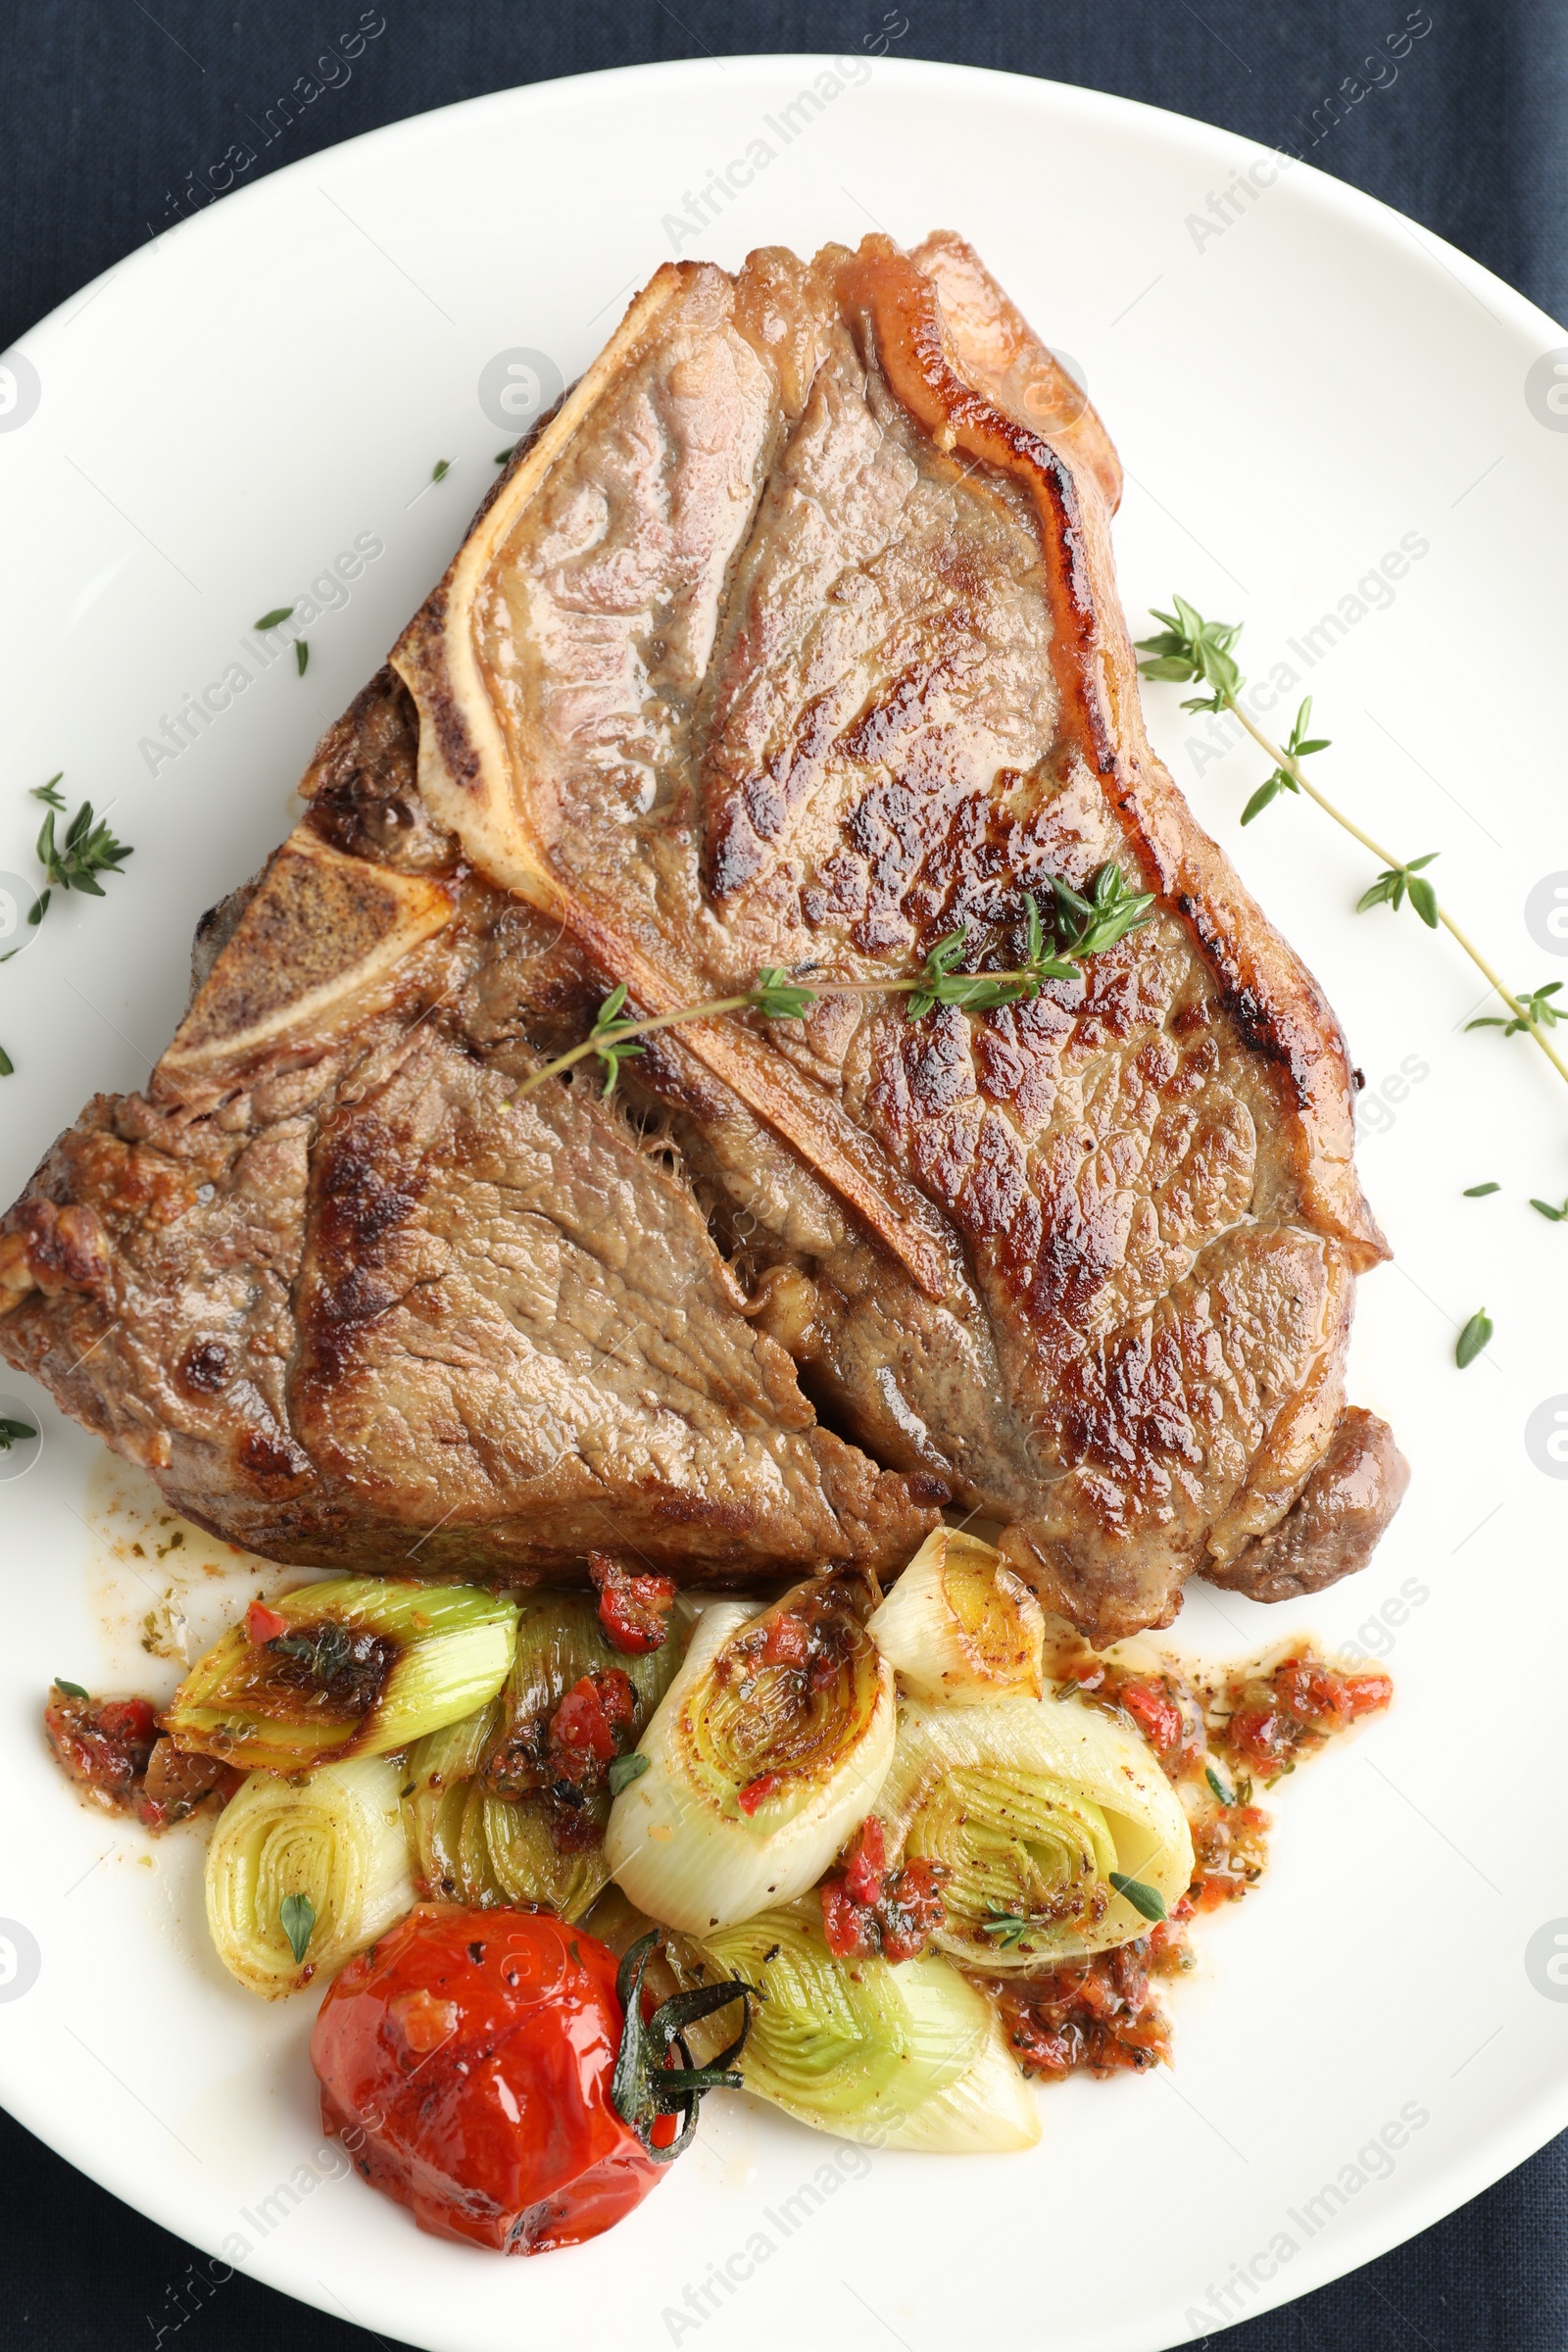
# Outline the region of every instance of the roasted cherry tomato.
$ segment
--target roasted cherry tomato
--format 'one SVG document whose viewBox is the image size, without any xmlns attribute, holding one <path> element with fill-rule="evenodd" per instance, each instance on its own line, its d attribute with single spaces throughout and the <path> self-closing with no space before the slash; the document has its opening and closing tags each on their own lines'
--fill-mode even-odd
<svg viewBox="0 0 1568 2352">
<path fill-rule="evenodd" d="M 631 1573 L 611 1554 L 592 1551 L 588 1554 L 589 1573 L 599 1594 L 598 1614 L 607 1637 L 614 1648 L 625 1654 L 646 1654 L 662 1647 L 667 1637 L 669 1612 L 677 1592 L 676 1581 L 669 1576 Z"/>
<path fill-rule="evenodd" d="M 324 1998 L 311 2041 L 325 2130 L 342 2137 L 364 2179 L 409 2206 L 421 2229 L 524 2255 L 582 2242 L 611 2228 L 649 2193 L 669 2155 L 688 2138 L 700 2090 L 738 2078 L 710 2068 L 668 2073 L 671 2059 L 686 2058 L 680 2026 L 736 1994 L 729 1986 L 681 1995 L 644 2021 L 638 1966 L 618 1996 L 616 1960 L 597 1939 L 550 1914 L 425 1904 L 346 1966 Z M 676 2138 L 676 2110 L 687 2111 L 687 2129 Z"/>
</svg>

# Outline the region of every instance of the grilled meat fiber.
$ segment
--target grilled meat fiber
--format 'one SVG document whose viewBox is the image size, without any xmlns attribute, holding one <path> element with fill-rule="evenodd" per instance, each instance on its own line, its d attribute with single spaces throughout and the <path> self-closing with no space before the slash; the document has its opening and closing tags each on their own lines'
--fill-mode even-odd
<svg viewBox="0 0 1568 2352">
<path fill-rule="evenodd" d="M 0 1237 L 0 1349 L 221 1536 L 284 1561 L 517 1582 L 581 1573 L 594 1550 L 716 1586 L 856 1561 L 896 1570 L 947 1503 L 1002 1523 L 1004 1550 L 1047 1601 L 1100 1641 L 1171 1620 L 1190 1573 L 1273 1599 L 1308 1592 L 1363 1563 L 1406 1478 L 1388 1430 L 1343 1396 L 1354 1276 L 1388 1254 L 1355 1179 L 1347 1059 L 1335 1016 L 1151 755 L 1108 547 L 1120 471 L 1097 417 L 962 241 L 940 233 L 910 256 L 889 243 L 661 268 L 596 364 L 510 465 L 442 582 L 312 762 L 305 816 L 258 879 L 203 922 L 191 1008 L 142 1096 L 98 1097 L 49 1153 Z M 823 993 L 805 1023 L 721 1017 L 660 1034 L 603 1101 L 591 1062 L 518 1100 L 518 1082 L 581 1036 L 616 980 L 643 1015 L 750 988 L 764 964 L 826 983 L 908 973 L 961 922 L 970 969 L 1023 960 L 1025 889 L 1084 885 L 1108 859 L 1155 900 L 1155 918 L 1025 1004 L 908 1020 L 903 998 Z"/>
</svg>

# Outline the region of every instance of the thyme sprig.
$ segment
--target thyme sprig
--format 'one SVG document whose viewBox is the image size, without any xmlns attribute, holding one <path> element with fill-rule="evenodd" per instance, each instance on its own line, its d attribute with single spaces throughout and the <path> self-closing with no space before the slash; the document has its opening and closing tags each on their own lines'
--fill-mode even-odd
<svg viewBox="0 0 1568 2352">
<path fill-rule="evenodd" d="M 60 837 L 56 835 L 56 818 L 66 812 L 67 803 L 58 789 L 64 775 L 62 770 L 41 786 L 29 788 L 30 796 L 44 804 L 47 810 L 35 844 L 35 855 L 44 872 L 44 884 L 25 917 L 30 928 L 41 924 L 56 889 L 104 897 L 100 874 L 119 874 L 133 849 L 118 840 L 106 819 L 96 818 L 91 802 L 82 802 Z M 14 948 L 0 962 L 19 952 Z"/>
<path fill-rule="evenodd" d="M 906 994 L 908 1020 L 923 1019 L 938 1004 L 977 1012 L 1034 999 L 1048 980 L 1079 977 L 1081 964 L 1151 921 L 1154 894 L 1131 891 L 1115 861 L 1106 861 L 1092 878 L 1087 896 L 1051 876 L 1054 904 L 1050 934 L 1034 893 L 1024 890 L 1025 954 L 1021 964 L 1005 971 L 974 973 L 959 970 L 969 932 L 964 924 L 935 943 L 915 975 L 862 980 L 826 980 L 810 986 L 779 967 L 763 966 L 754 988 L 642 1019 L 625 1017 L 629 984 L 618 982 L 600 1005 L 588 1037 L 535 1072 L 518 1090 L 518 1101 L 591 1055 L 603 1065 L 605 1097 L 613 1094 L 622 1062 L 644 1053 L 641 1039 L 691 1020 L 753 1011 L 774 1020 L 803 1020 L 819 996 Z"/>
<path fill-rule="evenodd" d="M 95 819 L 91 802 L 83 802 L 71 819 L 62 839 L 56 841 L 56 815 L 65 806 L 57 796 L 51 802 L 35 845 L 35 854 L 45 872 L 45 887 L 26 919 L 34 926 L 43 919 L 55 888 L 103 897 L 100 874 L 118 874 L 133 849 L 118 841 L 106 819 Z"/>
<path fill-rule="evenodd" d="M 84 801 L 71 819 L 62 838 L 56 838 L 56 817 L 65 813 L 68 805 L 59 790 L 64 771 L 59 771 L 43 784 L 29 789 L 29 796 L 44 804 L 47 811 L 35 843 L 35 854 L 44 871 L 44 883 L 26 916 L 27 925 L 35 929 L 46 915 L 55 888 L 103 897 L 99 874 L 120 872 L 133 848 L 118 841 L 105 819 L 95 819 L 92 804 Z M 15 1062 L 4 1047 L 0 1045 L 0 1078 L 15 1075 Z M 18 945 L 0 956 L 1 964 L 22 951 Z"/>
<path fill-rule="evenodd" d="M 1315 785 L 1301 762 L 1328 746 L 1326 739 L 1307 739 L 1303 731 L 1310 720 L 1310 699 L 1300 707 L 1290 746 L 1281 748 L 1259 729 L 1240 701 L 1245 682 L 1233 652 L 1242 625 L 1207 620 L 1178 596 L 1171 613 L 1152 608 L 1152 616 L 1161 624 L 1160 633 L 1139 643 L 1141 672 L 1147 677 L 1199 684 L 1208 690 L 1182 703 L 1186 710 L 1229 711 L 1274 764 L 1274 772 L 1249 803 L 1243 821 L 1249 821 L 1285 789 L 1306 796 L 1377 859 L 1382 870 L 1358 902 L 1357 912 L 1385 904 L 1396 911 L 1408 900 L 1413 912 L 1432 929 L 1445 928 L 1500 998 L 1511 1017 L 1488 1016 L 1467 1026 L 1500 1026 L 1507 1036 L 1521 1031 L 1531 1037 L 1566 1084 L 1568 1065 L 1545 1033 L 1563 1014 L 1546 1001 L 1563 984 L 1551 982 L 1522 998 L 1509 990 L 1494 967 L 1439 900 L 1424 871 L 1438 853 L 1401 860 L 1368 834 Z"/>
<path fill-rule="evenodd" d="M 993 1909 L 980 1924 L 980 1933 L 994 1939 L 1001 1950 L 1018 1949 L 1032 1932 L 1053 1924 L 1044 1915 L 1036 1916 Z"/>
</svg>

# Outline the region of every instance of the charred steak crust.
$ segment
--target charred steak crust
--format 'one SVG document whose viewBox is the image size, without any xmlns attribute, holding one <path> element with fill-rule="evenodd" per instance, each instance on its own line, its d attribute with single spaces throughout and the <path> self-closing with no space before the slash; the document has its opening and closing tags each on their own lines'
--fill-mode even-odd
<svg viewBox="0 0 1568 2352">
<path fill-rule="evenodd" d="M 306 820 L 206 930 L 191 1009 L 143 1096 L 96 1099 L 0 1229 L 0 1348 L 219 1533 L 280 1559 L 514 1581 L 581 1573 L 597 1549 L 716 1585 L 855 1561 L 893 1572 L 949 1500 L 1004 1524 L 1004 1548 L 1047 1599 L 1100 1641 L 1170 1619 L 1195 1570 L 1261 1597 L 1294 1597 L 1361 1565 L 1401 1494 L 1406 1473 L 1386 1427 L 1343 1399 L 1353 1277 L 1388 1253 L 1354 1179 L 1348 1058 L 1332 1010 L 1192 817 L 1148 745 L 1108 541 L 1121 473 L 1101 421 L 967 246 L 944 232 L 906 256 L 888 243 L 660 270 L 597 362 L 508 465 L 444 580 L 311 762 Z M 584 1073 L 517 1101 L 517 1080 L 581 1032 L 612 978 L 649 1012 L 747 985 L 763 960 L 861 977 L 906 970 L 959 921 L 983 964 L 1016 956 L 1022 886 L 1056 872 L 1079 884 L 1109 857 L 1158 897 L 1157 920 L 1027 1006 L 907 1023 L 893 999 L 823 997 L 805 1025 L 716 1020 L 662 1036 L 607 1104 Z"/>
</svg>

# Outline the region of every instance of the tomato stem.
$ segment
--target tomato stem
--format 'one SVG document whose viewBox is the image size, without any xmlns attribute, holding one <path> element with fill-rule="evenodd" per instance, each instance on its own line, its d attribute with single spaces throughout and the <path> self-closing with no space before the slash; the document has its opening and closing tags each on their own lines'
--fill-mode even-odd
<svg viewBox="0 0 1568 2352">
<path fill-rule="evenodd" d="M 663 1931 L 656 1928 L 630 1947 L 621 1962 L 615 1988 L 625 2017 L 611 2086 L 611 2102 L 656 2162 L 669 2162 L 687 2146 L 695 2132 L 701 2098 L 711 2088 L 742 2088 L 744 2079 L 733 2069 L 750 2033 L 752 1987 L 736 1980 L 675 1993 L 644 2020 L 641 1988 L 649 1960 L 663 1942 Z M 685 2038 L 685 2028 L 738 1999 L 744 2007 L 741 2034 L 707 2066 L 695 2066 Z M 655 2140 L 654 2132 L 662 2117 L 679 2114 L 684 2118 L 679 2133 L 665 2145 Z M 668 2063 L 671 2052 L 677 2050 L 685 2065 L 677 2068 Z"/>
</svg>

